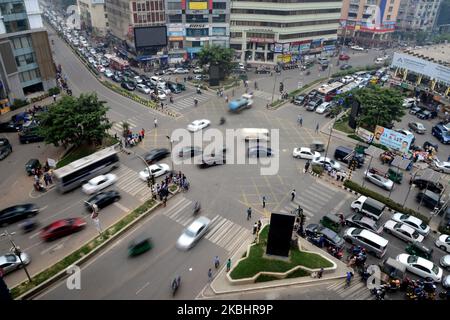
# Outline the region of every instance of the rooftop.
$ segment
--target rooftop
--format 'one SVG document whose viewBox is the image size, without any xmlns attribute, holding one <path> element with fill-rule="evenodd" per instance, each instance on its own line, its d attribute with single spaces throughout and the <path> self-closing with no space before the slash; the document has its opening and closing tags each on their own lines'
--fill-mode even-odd
<svg viewBox="0 0 450 320">
<path fill-rule="evenodd" d="M 448 53 L 450 52 L 450 44 L 438 44 L 436 45 L 426 46 L 421 48 L 405 50 L 405 53 L 411 54 L 426 60 L 432 61 L 439 64 L 444 65 L 450 66 L 450 57 Z"/>
</svg>

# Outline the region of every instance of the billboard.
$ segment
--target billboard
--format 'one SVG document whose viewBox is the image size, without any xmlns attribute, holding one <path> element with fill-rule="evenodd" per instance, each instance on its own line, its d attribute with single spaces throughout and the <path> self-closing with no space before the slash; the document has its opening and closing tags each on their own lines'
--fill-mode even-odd
<svg viewBox="0 0 450 320">
<path fill-rule="evenodd" d="M 189 10 L 207 10 L 208 8 L 208 2 L 204 1 L 206 2 L 189 2 Z"/>
<path fill-rule="evenodd" d="M 408 153 L 413 137 L 413 135 L 408 135 L 408 136 L 398 132 L 380 126 L 376 126 L 374 134 L 374 142 L 378 143 L 387 147 L 391 149 L 396 150 L 402 153 Z"/>
<path fill-rule="evenodd" d="M 134 40 L 136 49 L 140 49 L 143 48 L 156 46 L 161 47 L 167 46 L 167 26 L 155 26 L 151 27 L 134 27 Z"/>
<path fill-rule="evenodd" d="M 404 68 L 408 70 L 419 74 L 428 76 L 432 79 L 443 82 L 447 85 L 450 85 L 450 68 L 433 62 L 429 61 L 413 56 L 401 53 L 395 52 L 392 61 L 392 66 L 400 68 Z"/>
</svg>

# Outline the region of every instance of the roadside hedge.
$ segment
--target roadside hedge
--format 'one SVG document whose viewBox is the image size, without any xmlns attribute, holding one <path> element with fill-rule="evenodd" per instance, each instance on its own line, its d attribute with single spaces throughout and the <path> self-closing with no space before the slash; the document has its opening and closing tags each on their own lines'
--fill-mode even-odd
<svg viewBox="0 0 450 320">
<path fill-rule="evenodd" d="M 323 166 L 319 165 L 312 165 L 312 172 L 321 176 L 324 171 L 324 170 Z"/>
<path fill-rule="evenodd" d="M 353 67 L 349 69 L 344 71 L 340 71 L 335 73 L 331 76 L 332 78 L 337 77 L 341 77 L 352 74 L 359 71 L 370 71 L 378 69 L 382 67 L 384 67 L 380 65 L 367 65 L 365 66 Z"/>
<path fill-rule="evenodd" d="M 366 141 L 360 137 L 355 134 L 350 134 L 346 136 L 348 137 L 357 140 L 361 142 L 367 143 L 367 141 Z M 372 145 L 379 148 L 384 150 L 386 151 L 390 150 L 385 146 L 380 144 L 374 143 L 370 144 Z"/>
<path fill-rule="evenodd" d="M 19 99 L 15 99 L 13 103 L 10 108 L 12 109 L 10 110 L 15 110 L 27 105 L 28 103 L 29 102 L 25 99 L 26 100 Z"/>
<path fill-rule="evenodd" d="M 391 199 L 380 194 L 372 190 L 366 188 L 350 180 L 346 180 L 344 183 L 344 186 L 352 190 L 361 194 L 362 195 L 367 196 L 383 203 L 387 206 L 393 210 L 414 216 L 420 219 L 426 223 L 428 223 L 431 219 L 416 211 L 409 208 L 403 207 L 401 204 L 397 203 Z"/>
</svg>

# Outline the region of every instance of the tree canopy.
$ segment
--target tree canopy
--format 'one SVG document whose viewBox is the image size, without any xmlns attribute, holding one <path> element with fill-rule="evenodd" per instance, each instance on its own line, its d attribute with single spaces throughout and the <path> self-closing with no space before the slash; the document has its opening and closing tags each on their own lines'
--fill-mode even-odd
<svg viewBox="0 0 450 320">
<path fill-rule="evenodd" d="M 389 126 L 394 121 L 400 121 L 405 114 L 405 107 L 402 106 L 403 102 L 403 96 L 398 90 L 390 88 L 383 88 L 377 85 L 373 85 L 368 87 L 354 90 L 336 97 L 338 99 L 343 98 L 345 106 L 351 106 L 352 98 L 359 102 L 361 107 L 358 119 L 358 125 L 371 131 L 373 131 L 376 125 L 385 126 Z"/>
<path fill-rule="evenodd" d="M 230 48 L 227 48 L 215 45 L 210 46 L 206 46 L 202 48 L 198 55 L 199 63 L 202 65 L 210 64 L 208 65 L 218 65 L 222 73 L 222 76 L 228 75 L 233 68 L 233 62 L 232 62 L 234 54 L 234 50 Z"/>
<path fill-rule="evenodd" d="M 108 135 L 107 131 L 112 125 L 109 121 L 106 115 L 108 108 L 105 101 L 100 101 L 95 93 L 83 94 L 78 97 L 66 96 L 54 103 L 47 112 L 42 113 L 38 115 L 39 127 L 39 134 L 43 136 L 46 143 L 50 144 L 67 146 L 73 144 L 78 146 L 86 143 L 90 144 L 99 143 Z"/>
</svg>

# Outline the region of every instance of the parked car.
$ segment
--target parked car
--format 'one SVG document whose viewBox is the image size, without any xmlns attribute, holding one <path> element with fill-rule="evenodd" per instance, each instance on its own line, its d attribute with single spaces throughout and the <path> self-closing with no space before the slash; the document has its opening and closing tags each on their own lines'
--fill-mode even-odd
<svg viewBox="0 0 450 320">
<path fill-rule="evenodd" d="M 345 75 L 342 79 L 341 77 L 340 83 L 341 81 L 342 83 L 347 84 L 355 80 L 354 79 L 352 76 L 348 75 L 346 77 Z"/>
<path fill-rule="evenodd" d="M 134 91 L 136 88 L 136 86 L 130 82 L 125 82 L 125 81 L 121 83 L 121 87 L 129 91 Z"/>
<path fill-rule="evenodd" d="M 270 157 L 274 154 L 271 148 L 259 146 L 255 146 L 257 147 L 249 147 L 247 153 L 248 157 L 258 157 L 256 158 L 265 157 Z"/>
<path fill-rule="evenodd" d="M 99 192 L 90 197 L 89 199 L 85 201 L 85 206 L 86 210 L 91 211 L 93 206 L 91 205 L 96 204 L 99 209 L 101 209 L 115 202 L 120 201 L 121 197 L 119 192 L 115 190 L 109 190 L 107 191 Z"/>
<path fill-rule="evenodd" d="M 150 94 L 151 91 L 149 87 L 144 84 L 140 83 L 141 84 L 137 84 L 136 89 L 141 92 L 146 94 Z"/>
<path fill-rule="evenodd" d="M 0 132 L 15 132 L 20 131 L 21 127 L 22 127 L 19 123 L 12 121 L 6 121 L 8 122 L 4 122 L 0 123 Z"/>
<path fill-rule="evenodd" d="M 0 138 L 0 160 L 2 160 L 6 158 L 12 151 L 12 147 L 8 139 L 6 138 Z"/>
<path fill-rule="evenodd" d="M 423 176 L 418 176 L 414 178 L 413 177 L 412 184 L 413 184 L 421 190 L 426 189 L 435 193 L 439 194 L 443 191 L 444 187 L 443 184 L 437 181 L 427 178 L 429 177 Z"/>
<path fill-rule="evenodd" d="M 443 269 L 445 269 L 449 270 L 450 266 L 450 255 L 447 255 L 443 256 L 440 260 L 440 264 Z"/>
<path fill-rule="evenodd" d="M 405 241 L 410 242 L 416 242 L 421 243 L 425 237 L 419 233 L 419 232 L 408 225 L 401 222 L 398 222 L 393 220 L 389 220 L 384 224 L 384 228 L 383 226 L 384 231 L 397 237 Z"/>
<path fill-rule="evenodd" d="M 417 256 L 406 254 L 400 254 L 395 259 L 405 266 L 407 270 L 423 278 L 430 278 L 436 282 L 440 282 L 442 278 L 443 270 L 436 265 L 432 262 L 423 258 Z"/>
<path fill-rule="evenodd" d="M 437 117 L 437 113 L 436 111 L 432 111 L 423 109 L 417 113 L 416 112 L 416 116 L 420 119 L 425 120 L 429 119 L 433 119 Z"/>
<path fill-rule="evenodd" d="M 206 119 L 203 119 L 199 120 L 195 120 L 188 125 L 187 128 L 190 132 L 195 132 L 203 129 L 209 126 L 211 122 L 209 122 L 211 121 Z"/>
<path fill-rule="evenodd" d="M 331 159 L 330 158 L 321 156 L 322 157 L 317 157 L 312 160 L 312 164 L 315 165 L 319 165 L 323 166 L 328 165 L 332 168 L 336 170 L 340 170 L 341 169 L 341 165 L 338 162 Z"/>
<path fill-rule="evenodd" d="M 402 213 L 396 213 L 390 218 L 394 221 L 402 223 L 409 226 L 410 227 L 418 232 L 422 235 L 424 236 L 428 235 L 430 231 L 430 227 L 421 220 L 420 219 L 410 215 Z"/>
<path fill-rule="evenodd" d="M 180 249 L 187 250 L 193 247 L 206 233 L 211 222 L 210 218 L 204 217 L 199 217 L 190 224 L 183 232 L 176 242 L 176 246 Z"/>
<path fill-rule="evenodd" d="M 338 248 L 342 248 L 344 245 L 344 240 L 335 232 L 330 229 L 324 227 L 317 224 L 310 224 L 305 228 L 305 232 L 307 236 L 314 237 L 319 236 L 323 236 L 324 240 L 325 240 L 326 244 L 331 245 Z"/>
<path fill-rule="evenodd" d="M 316 113 L 321 114 L 325 113 L 327 110 L 331 108 L 332 104 L 329 102 L 324 102 L 318 106 L 315 111 Z"/>
<path fill-rule="evenodd" d="M 436 137 L 441 143 L 445 144 L 449 144 L 450 142 L 450 131 L 446 130 L 444 126 L 440 124 L 438 124 L 432 127 L 432 135 Z"/>
<path fill-rule="evenodd" d="M 343 53 L 339 55 L 339 60 L 344 61 L 349 60 L 350 58 L 350 56 L 346 54 Z"/>
<path fill-rule="evenodd" d="M 194 74 L 202 74 L 203 73 L 203 69 L 199 67 L 196 67 L 193 71 Z"/>
<path fill-rule="evenodd" d="M 105 69 L 104 74 L 106 77 L 111 78 L 115 75 L 114 74 L 110 69 Z"/>
<path fill-rule="evenodd" d="M 413 131 L 420 134 L 424 134 L 426 132 L 426 128 L 425 127 L 422 123 L 418 122 L 409 122 L 408 125 L 408 127 L 412 129 L 412 131 Z"/>
<path fill-rule="evenodd" d="M 434 159 L 431 165 L 432 168 L 437 171 L 445 173 L 450 173 L 450 162 L 442 162 L 437 159 Z"/>
<path fill-rule="evenodd" d="M 147 179 L 153 175 L 156 178 L 170 172 L 170 166 L 166 164 L 162 163 L 160 164 L 155 164 L 150 166 L 139 172 L 139 176 L 142 181 L 147 181 Z M 149 170 L 150 168 L 150 172 L 149 174 Z"/>
<path fill-rule="evenodd" d="M 416 98 L 405 98 L 403 101 L 403 102 L 402 106 L 407 108 L 416 107 L 418 102 L 418 99 Z"/>
<path fill-rule="evenodd" d="M 258 67 L 255 71 L 256 74 L 270 74 L 271 72 L 270 68 L 266 67 Z"/>
<path fill-rule="evenodd" d="M 45 241 L 49 241 L 72 234 L 81 230 L 86 226 L 85 220 L 81 218 L 69 218 L 65 219 L 58 220 L 45 227 L 41 231 L 41 238 Z"/>
<path fill-rule="evenodd" d="M 341 70 L 347 70 L 352 68 L 353 67 L 349 64 L 342 64 L 340 67 Z"/>
<path fill-rule="evenodd" d="M 39 208 L 34 204 L 20 204 L 22 205 L 17 205 L 6 208 L 0 211 L 0 226 L 5 226 L 10 224 L 24 219 L 33 217 L 39 213 Z"/>
<path fill-rule="evenodd" d="M 312 151 L 311 148 L 305 147 L 302 147 L 298 148 L 294 148 L 293 151 L 293 157 L 295 158 L 302 159 L 306 159 L 311 160 L 315 158 L 317 158 L 321 156 L 319 152 L 315 151 Z"/>
<path fill-rule="evenodd" d="M 410 108 L 409 112 L 411 115 L 415 115 L 421 111 L 422 111 L 422 108 L 418 107 L 411 107 L 411 110 Z"/>
<path fill-rule="evenodd" d="M 323 100 L 321 99 L 316 99 L 318 98 L 310 100 L 306 106 L 306 110 L 310 111 L 314 111 L 318 106 L 320 106 Z"/>
<path fill-rule="evenodd" d="M 366 179 L 374 184 L 387 190 L 392 190 L 394 183 L 393 181 L 369 170 L 368 169 L 365 173 L 365 177 Z"/>
<path fill-rule="evenodd" d="M 298 95 L 294 98 L 293 103 L 296 105 L 300 105 L 300 106 L 304 104 L 306 101 L 306 96 L 304 95 Z"/>
<path fill-rule="evenodd" d="M 156 148 L 158 149 L 154 149 L 147 153 L 143 156 L 145 160 L 148 164 L 151 164 L 158 161 L 163 159 L 170 155 L 170 151 L 168 149 L 164 148 Z"/>
<path fill-rule="evenodd" d="M 92 194 L 110 186 L 115 183 L 118 179 L 118 178 L 115 174 L 109 173 L 107 174 L 98 176 L 89 180 L 86 184 L 83 184 L 82 189 L 83 192 L 87 194 Z"/>
<path fill-rule="evenodd" d="M 377 222 L 370 218 L 362 215 L 360 214 L 354 214 L 346 219 L 346 225 L 350 227 L 355 227 L 364 229 L 368 230 L 377 234 L 381 233 L 383 229 L 384 228 L 377 223 Z"/>
<path fill-rule="evenodd" d="M 449 252 L 450 252 L 450 236 L 445 234 L 441 234 L 437 240 L 436 238 L 435 245 L 444 251 Z"/>
<path fill-rule="evenodd" d="M 444 202 L 441 198 L 440 195 L 433 192 L 429 190 L 424 190 L 426 191 L 420 192 L 416 195 L 416 201 L 420 203 L 426 207 L 433 210 L 437 207 L 437 208 L 441 208 L 444 204 Z"/>
<path fill-rule="evenodd" d="M 10 253 L 5 254 L 1 256 L 0 257 L 0 270 L 3 270 L 4 274 L 7 274 L 15 270 L 19 269 L 23 267 L 23 265 L 27 265 L 31 262 L 31 258 L 30 257 L 27 253 L 21 251 L 20 256 L 20 260 L 19 258 L 16 254 Z"/>
</svg>

